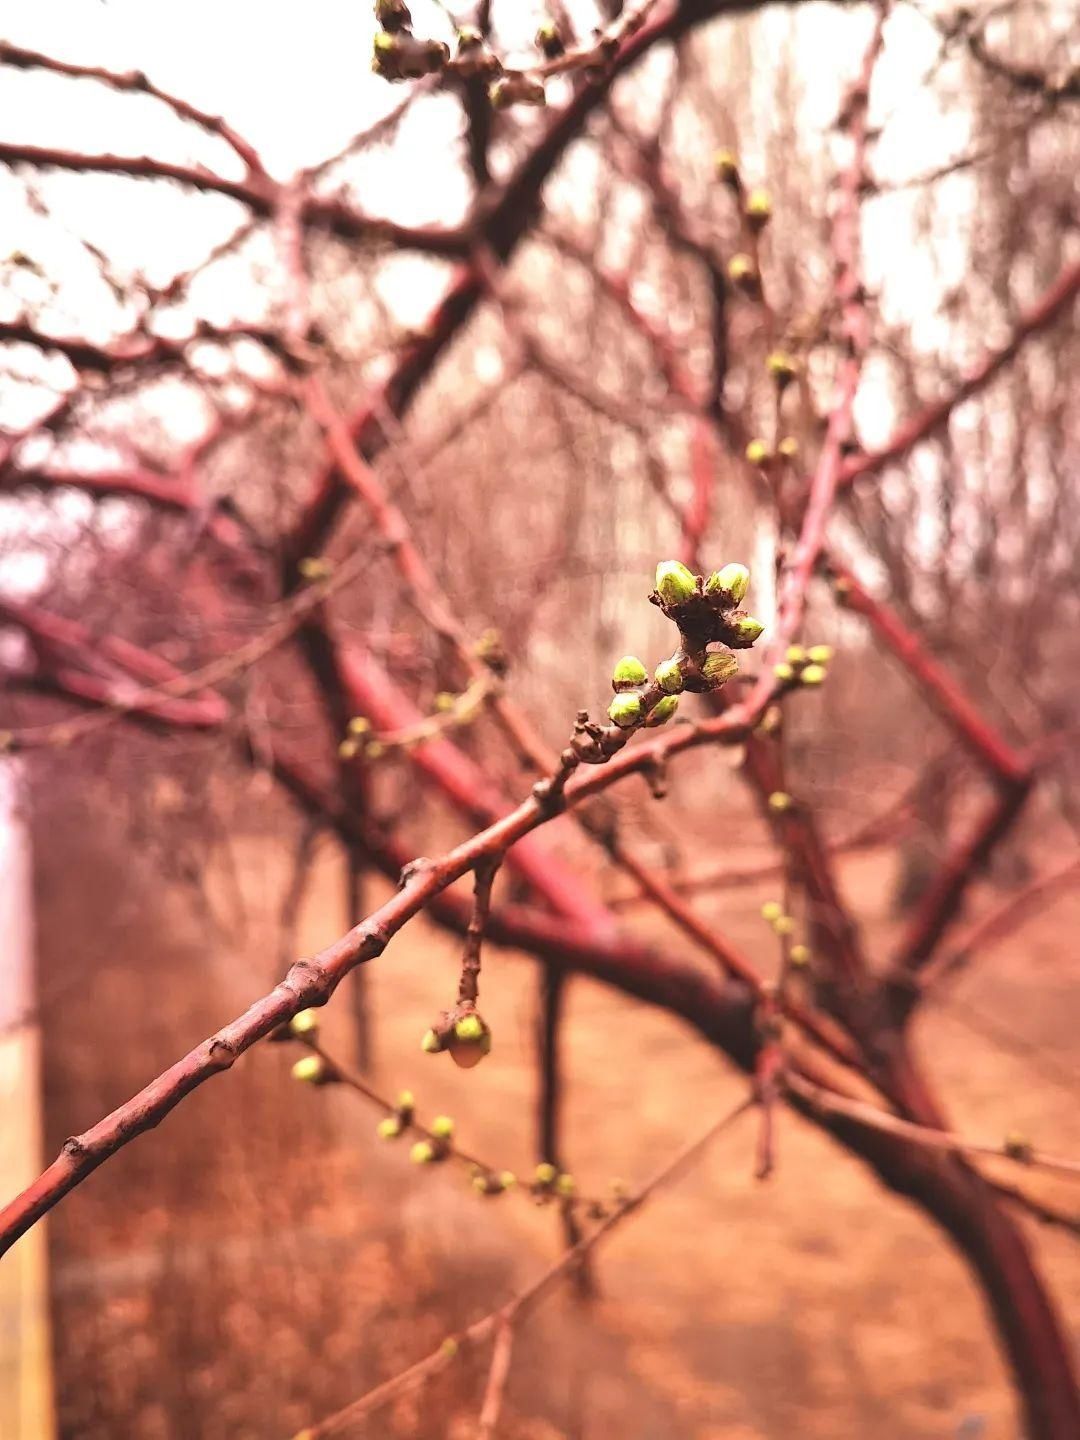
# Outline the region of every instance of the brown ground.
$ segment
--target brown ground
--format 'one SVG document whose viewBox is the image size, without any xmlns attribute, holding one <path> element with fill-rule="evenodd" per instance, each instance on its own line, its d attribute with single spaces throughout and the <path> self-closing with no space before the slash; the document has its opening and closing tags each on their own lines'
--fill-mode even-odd
<svg viewBox="0 0 1080 1440">
<path fill-rule="evenodd" d="M 458 1168 L 419 1172 L 401 1148 L 376 1141 L 373 1114 L 355 1094 L 297 1086 L 287 1078 L 291 1046 L 262 1046 L 91 1178 L 59 1208 L 51 1227 L 57 1378 L 62 1434 L 72 1440 L 273 1440 L 340 1406 L 435 1346 L 447 1331 L 485 1312 L 542 1269 L 557 1250 L 556 1218 L 519 1195 L 481 1201 Z M 753 1120 L 743 1120 L 687 1178 L 627 1224 L 599 1258 L 600 1297 L 587 1305 L 560 1291 L 532 1320 L 516 1347 L 503 1440 L 762 1440 L 783 1437 L 1008 1440 L 1019 1433 L 1015 1402 L 979 1297 L 965 1267 L 927 1220 L 805 1123 L 783 1116 L 778 1173 L 765 1185 L 751 1178 Z M 61 835 L 38 839 L 43 984 L 47 995 L 74 973 L 79 984 L 50 1007 L 45 1034 L 49 1146 L 90 1122 L 263 988 L 278 969 L 272 925 L 282 881 L 281 859 L 262 841 L 240 851 L 248 920 L 245 934 L 212 935 L 176 896 L 161 898 L 150 868 L 106 842 L 95 853 Z M 584 1189 L 641 1179 L 741 1093 L 744 1082 L 680 1024 L 585 981 L 572 984 L 567 1032 L 568 1154 Z M 381 1086 L 414 1088 L 424 1115 L 455 1114 L 462 1143 L 520 1172 L 531 1169 L 534 1080 L 529 1056 L 536 968 L 519 956 L 490 957 L 483 1004 L 498 1039 L 493 1056 L 471 1075 L 418 1053 L 418 1038 L 454 985 L 454 943 L 420 923 L 369 969 Z M 1015 1125 L 1056 1151 L 1080 1152 L 1076 1095 L 969 1032 L 948 1009 L 926 1016 L 918 1038 L 959 1127 L 992 1137 Z M 958 992 L 1001 1017 L 1048 1058 L 1075 1069 L 1078 959 L 1063 939 L 1080 929 L 1080 896 L 1072 895 L 979 965 Z M 348 1434 L 466 1438 L 473 1434 L 483 1372 L 468 1361 Z M 1080 1248 L 1065 1234 L 1030 1230 L 1074 1338 L 1080 1340 Z M 888 863 L 881 857 L 849 862 L 843 875 L 879 954 L 887 934 Z M 304 913 L 304 948 L 329 940 L 339 930 L 338 877 L 325 865 Z M 760 938 L 762 889 L 722 897 L 725 926 L 746 944 Z M 347 1048 L 347 1006 L 337 997 L 327 1035 Z"/>
</svg>

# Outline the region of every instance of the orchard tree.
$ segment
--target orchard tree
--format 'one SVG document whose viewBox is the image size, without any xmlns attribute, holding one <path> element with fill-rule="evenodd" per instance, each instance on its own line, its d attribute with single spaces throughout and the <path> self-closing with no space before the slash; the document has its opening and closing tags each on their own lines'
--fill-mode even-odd
<svg viewBox="0 0 1080 1440">
<path fill-rule="evenodd" d="M 8 247 L 1 273 L 4 748 L 33 777 L 134 763 L 122 735 L 155 734 L 148 758 L 201 802 L 227 763 L 271 777 L 298 811 L 297 893 L 316 829 L 334 834 L 349 862 L 356 923 L 64 1149 L 0 1215 L 5 1250 L 94 1171 L 262 1039 L 297 1047 L 296 1080 L 352 1088 L 378 1111 L 382 1139 L 406 1137 L 416 1166 L 459 1165 L 482 1197 L 524 1193 L 561 1217 L 564 1252 L 531 1286 L 305 1436 L 340 1434 L 395 1395 L 491 1344 L 476 1434 L 496 1435 L 514 1344 L 530 1311 L 741 1113 L 756 1114 L 755 1174 L 784 1183 L 774 1121 L 789 1106 L 923 1209 L 959 1247 L 982 1287 L 1034 1438 L 1076 1440 L 1080 1405 L 1069 1335 L 1019 1222 L 1025 1214 L 1076 1231 L 1077 1218 L 1039 1198 L 1026 1171 L 1080 1172 L 1042 1136 L 977 1141 L 956 1132 L 912 1036 L 926 1000 L 1080 874 L 1075 854 L 970 919 L 969 895 L 1034 803 L 1075 829 L 1077 489 L 1077 50 L 1067 17 L 1020 0 L 982 12 L 881 3 L 837 6 L 722 0 L 458 7 L 382 0 L 336 12 L 342 35 L 319 36 L 338 116 L 365 117 L 336 147 L 301 106 L 277 135 L 324 150 L 287 170 L 232 120 L 225 93 L 197 104 L 151 71 L 0 41 L 8 120 L 0 145 Z M 542 979 L 541 1165 L 525 1178 L 459 1148 L 450 1116 L 422 1119 L 413 1094 L 384 1095 L 371 1079 L 368 1017 L 359 1003 L 356 1066 L 323 1044 L 317 1013 L 421 911 L 462 936 L 460 975 L 416 1040 L 418 1052 L 473 1070 L 501 1040 L 483 1014 L 497 945 L 534 954 Z M 562 990 L 571 975 L 587 975 L 682 1019 L 746 1077 L 745 1096 L 635 1190 L 583 1195 L 563 1156 L 558 1114 Z M 836 875 L 841 851 L 932 826 L 896 951 L 870 955 Z M 778 891 L 747 954 L 712 919 L 699 897 L 762 871 L 740 865 L 742 812 L 709 796 L 715 750 L 728 752 L 773 841 Z M 851 835 L 829 835 L 804 758 L 816 739 L 842 741 L 841 786 L 867 755 L 895 754 L 917 772 L 909 792 L 875 799 Z M 647 864 L 634 777 L 645 782 L 695 866 Z M 617 907 L 603 903 L 570 856 L 580 841 L 623 880 Z M 645 905 L 667 926 L 662 945 L 624 915 Z M 903 680 L 860 685 L 882 652 Z M 226 57 L 228 70 L 253 86 L 254 51 Z M 398 882 L 382 904 L 364 903 L 374 873 Z"/>
</svg>

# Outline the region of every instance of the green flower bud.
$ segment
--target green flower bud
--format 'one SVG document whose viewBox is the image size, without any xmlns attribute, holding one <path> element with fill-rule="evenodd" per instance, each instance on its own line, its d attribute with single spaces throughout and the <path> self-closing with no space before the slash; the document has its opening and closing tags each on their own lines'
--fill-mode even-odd
<svg viewBox="0 0 1080 1440">
<path fill-rule="evenodd" d="M 327 1078 L 324 1063 L 318 1055 L 307 1055 L 300 1059 L 292 1066 L 291 1073 L 293 1078 L 301 1083 L 320 1084 Z"/>
<path fill-rule="evenodd" d="M 426 1140 L 421 1140 L 414 1144 L 410 1151 L 410 1161 L 415 1164 L 424 1164 L 429 1163 L 435 1159 L 436 1151 L 432 1143 Z"/>
<path fill-rule="evenodd" d="M 339 757 L 344 760 L 350 760 L 356 757 L 359 751 L 359 745 L 356 739 L 351 738 L 347 738 L 339 743 L 338 750 Z"/>
<path fill-rule="evenodd" d="M 576 1183 L 572 1175 L 564 1173 L 559 1175 L 556 1181 L 555 1186 L 556 1190 L 559 1195 L 567 1198 L 573 1195 L 576 1189 Z"/>
<path fill-rule="evenodd" d="M 608 715 L 612 722 L 620 728 L 631 728 L 639 723 L 642 717 L 642 708 L 640 696 L 633 693 L 623 693 L 615 696 L 608 708 Z"/>
<path fill-rule="evenodd" d="M 724 606 L 736 606 L 743 600 L 748 590 L 750 581 L 750 573 L 747 567 L 734 561 L 711 575 L 705 585 L 705 593 L 716 596 Z"/>
<path fill-rule="evenodd" d="M 795 926 L 794 919 L 790 916 L 785 914 L 778 917 L 772 923 L 772 927 L 777 936 L 784 937 L 793 933 Z"/>
<path fill-rule="evenodd" d="M 479 1016 L 473 1013 L 464 1016 L 457 1021 L 454 1028 L 454 1036 L 461 1041 L 474 1041 L 480 1039 L 485 1032 L 485 1026 Z"/>
<path fill-rule="evenodd" d="M 319 1025 L 318 1013 L 311 1008 L 300 1011 L 289 1021 L 289 1030 L 296 1037 L 312 1036 L 317 1032 Z"/>
<path fill-rule="evenodd" d="M 684 687 L 684 681 L 680 665 L 675 659 L 668 659 L 660 663 L 656 668 L 654 675 L 655 682 L 665 694 L 672 695 L 680 693 Z"/>
<path fill-rule="evenodd" d="M 784 813 L 790 809 L 793 802 L 791 796 L 785 792 L 781 791 L 774 791 L 768 797 L 768 807 L 775 813 Z"/>
<path fill-rule="evenodd" d="M 508 1190 L 514 1187 L 518 1181 L 515 1173 L 508 1170 L 503 1170 L 498 1177 L 503 1190 Z"/>
<path fill-rule="evenodd" d="M 612 687 L 617 693 L 644 684 L 648 678 L 648 673 L 643 663 L 636 657 L 628 655 L 617 661 L 612 674 Z"/>
<path fill-rule="evenodd" d="M 802 646 L 796 644 L 788 647 L 786 654 L 786 660 L 793 665 L 798 665 L 804 663 L 806 659 L 806 653 Z"/>
<path fill-rule="evenodd" d="M 738 253 L 731 258 L 727 267 L 727 274 L 733 285 L 749 294 L 755 294 L 759 287 L 759 277 L 757 269 L 751 257 L 743 253 Z"/>
<path fill-rule="evenodd" d="M 749 648 L 760 637 L 764 630 L 764 624 L 751 615 L 742 615 L 735 618 L 732 623 L 735 634 L 729 643 L 738 648 Z"/>
<path fill-rule="evenodd" d="M 412 1092 L 408 1090 L 404 1090 L 398 1093 L 397 1102 L 397 1106 L 399 1110 L 407 1110 L 411 1111 L 415 1105 L 415 1098 Z"/>
<path fill-rule="evenodd" d="M 452 1059 L 459 1068 L 474 1068 L 491 1051 L 492 1041 L 490 1029 L 478 1014 L 472 1012 L 460 1017 L 457 1021 L 447 1046 Z"/>
<path fill-rule="evenodd" d="M 655 577 L 655 588 L 664 604 L 670 606 L 680 605 L 694 598 L 697 592 L 696 579 L 692 572 L 679 561 L 665 561 L 657 565 Z"/>
<path fill-rule="evenodd" d="M 1026 1163 L 1030 1163 L 1034 1153 L 1032 1143 L 1019 1131 L 1010 1131 L 1005 1137 L 1002 1149 L 1005 1155 L 1013 1159 Z"/>
<path fill-rule="evenodd" d="M 783 907 L 779 902 L 772 900 L 764 903 L 761 907 L 761 917 L 771 924 L 783 914 Z"/>
<path fill-rule="evenodd" d="M 453 1358 L 458 1354 L 459 1348 L 459 1342 L 452 1337 L 447 1337 L 441 1344 L 439 1348 L 441 1354 L 449 1358 Z"/>
<path fill-rule="evenodd" d="M 379 1122 L 376 1131 L 378 1138 L 385 1140 L 390 1140 L 400 1137 L 403 1128 L 399 1119 L 395 1116 L 388 1116 Z"/>
<path fill-rule="evenodd" d="M 793 357 L 783 350 L 770 353 L 766 361 L 766 368 L 779 387 L 784 387 L 794 378 L 797 372 L 797 363 Z"/>
<path fill-rule="evenodd" d="M 774 677 L 783 682 L 787 682 L 794 678 L 795 672 L 794 667 L 789 663 L 785 661 L 777 663 L 773 668 Z"/>
<path fill-rule="evenodd" d="M 778 447 L 778 453 L 784 458 L 791 461 L 798 457 L 800 448 L 798 440 L 792 436 L 787 436 L 780 440 Z"/>
<path fill-rule="evenodd" d="M 366 734 L 371 728 L 371 723 L 367 716 L 354 716 L 348 721 L 347 730 L 350 736 L 360 736 Z"/>
<path fill-rule="evenodd" d="M 656 727 L 665 723 L 675 714 L 679 704 L 678 695 L 666 695 L 657 703 L 647 715 L 645 725 L 651 728 Z"/>
<path fill-rule="evenodd" d="M 736 657 L 726 652 L 715 652 L 707 656 L 702 666 L 702 673 L 709 685 L 715 688 L 721 686 L 736 675 L 738 671 L 738 662 Z"/>
<path fill-rule="evenodd" d="M 771 457 L 770 451 L 766 441 L 759 439 L 753 439 L 746 445 L 745 456 L 749 463 L 758 467 L 763 467 Z"/>
<path fill-rule="evenodd" d="M 762 188 L 756 188 L 750 192 L 747 198 L 745 208 L 745 215 L 752 228 L 756 230 L 763 228 L 768 222 L 772 215 L 772 202 L 768 191 Z"/>
<path fill-rule="evenodd" d="M 806 686 L 816 686 L 822 684 L 827 673 L 825 668 L 819 664 L 809 664 L 800 672 L 800 683 Z"/>
<path fill-rule="evenodd" d="M 424 1035 L 421 1042 L 421 1048 L 424 1053 L 429 1054 L 436 1054 L 441 1052 L 443 1048 L 443 1044 L 438 1035 L 433 1029 L 429 1029 Z"/>
<path fill-rule="evenodd" d="M 811 957 L 811 953 L 808 946 L 800 943 L 792 946 L 789 952 L 789 959 L 792 965 L 799 967 L 804 967 L 809 964 Z"/>
<path fill-rule="evenodd" d="M 434 1118 L 430 1127 L 432 1134 L 440 1140 L 449 1140 L 453 1136 L 455 1125 L 452 1117 L 441 1115 Z"/>
<path fill-rule="evenodd" d="M 535 1183 L 541 1186 L 548 1187 L 554 1184 L 558 1176 L 558 1169 L 549 1162 L 542 1162 L 536 1166 L 534 1174 Z"/>
<path fill-rule="evenodd" d="M 726 184 L 738 186 L 739 174 L 737 158 L 733 152 L 727 149 L 722 149 L 715 152 L 713 159 L 714 170 L 718 178 Z"/>
<path fill-rule="evenodd" d="M 824 644 L 811 646 L 807 653 L 807 657 L 813 664 L 823 665 L 827 664 L 833 657 L 833 650 L 831 646 Z"/>
</svg>

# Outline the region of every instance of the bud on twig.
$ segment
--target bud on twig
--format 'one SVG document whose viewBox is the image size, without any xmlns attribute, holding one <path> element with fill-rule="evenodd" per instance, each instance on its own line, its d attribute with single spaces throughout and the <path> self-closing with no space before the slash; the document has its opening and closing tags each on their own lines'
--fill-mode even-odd
<svg viewBox="0 0 1080 1440">
<path fill-rule="evenodd" d="M 608 714 L 613 724 L 622 729 L 629 729 L 640 723 L 642 716 L 642 706 L 640 696 L 635 693 L 623 693 L 615 696 L 608 708 Z"/>
<path fill-rule="evenodd" d="M 725 652 L 716 652 L 708 655 L 702 667 L 702 674 L 712 688 L 717 688 L 725 683 L 738 673 L 738 662 L 735 656 Z"/>
<path fill-rule="evenodd" d="M 732 618 L 732 627 L 733 633 L 728 643 L 734 648 L 750 648 L 761 635 L 765 628 L 762 622 L 752 616 L 743 614 Z"/>
<path fill-rule="evenodd" d="M 749 193 L 746 202 L 744 212 L 751 229 L 755 231 L 760 231 L 767 225 L 772 215 L 772 202 L 768 191 L 762 188 L 756 188 Z"/>
<path fill-rule="evenodd" d="M 617 661 L 612 674 L 612 688 L 617 692 L 628 690 L 647 683 L 648 674 L 644 664 L 636 657 L 628 655 Z"/>
<path fill-rule="evenodd" d="M 677 561 L 665 561 L 657 565 L 655 577 L 655 589 L 666 606 L 677 606 L 693 599 L 697 592 L 696 578 L 686 566 Z"/>
<path fill-rule="evenodd" d="M 715 152 L 713 159 L 714 170 L 717 178 L 730 187 L 738 190 L 740 183 L 740 178 L 737 158 L 733 152 L 727 149 L 721 149 Z"/>
<path fill-rule="evenodd" d="M 667 722 L 675 713 L 679 704 L 679 700 L 676 694 L 665 695 L 649 712 L 645 721 L 646 726 L 652 728 L 659 726 Z"/>
<path fill-rule="evenodd" d="M 733 607 L 740 604 L 748 591 L 750 580 L 750 573 L 747 567 L 738 563 L 730 563 L 709 576 L 705 584 L 705 593 L 716 596 L 722 605 Z"/>
<path fill-rule="evenodd" d="M 680 664 L 676 659 L 672 658 L 659 663 L 654 673 L 654 680 L 658 687 L 668 695 L 676 695 L 684 689 L 684 680 Z"/>
</svg>

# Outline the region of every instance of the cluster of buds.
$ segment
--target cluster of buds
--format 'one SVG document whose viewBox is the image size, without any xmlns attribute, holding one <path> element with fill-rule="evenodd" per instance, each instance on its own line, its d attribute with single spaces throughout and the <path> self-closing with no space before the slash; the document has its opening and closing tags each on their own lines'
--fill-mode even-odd
<svg viewBox="0 0 1080 1440">
<path fill-rule="evenodd" d="M 435 1025 L 425 1032 L 421 1042 L 421 1049 L 428 1054 L 449 1053 L 455 1064 L 464 1069 L 474 1068 L 490 1051 L 492 1043 L 491 1030 L 471 1001 L 461 1001 L 451 1010 L 442 1013 Z"/>
<path fill-rule="evenodd" d="M 775 464 L 778 458 L 791 463 L 799 457 L 799 442 L 793 435 L 781 438 L 774 452 L 763 438 L 757 437 L 749 441 L 744 452 L 748 463 L 760 469 L 767 470 Z"/>
<path fill-rule="evenodd" d="M 816 645 L 805 649 L 799 645 L 791 645 L 786 652 L 785 659 L 774 666 L 774 674 L 777 679 L 786 684 L 814 687 L 821 685 L 827 677 L 827 666 L 833 653 L 829 645 Z"/>
<path fill-rule="evenodd" d="M 383 78 L 393 82 L 420 78 L 432 74 L 450 72 L 466 80 L 480 80 L 487 83 L 488 97 L 494 109 L 519 104 L 541 106 L 546 105 L 546 93 L 542 77 L 517 69 L 506 69 L 499 57 L 489 46 L 480 30 L 468 25 L 458 28 L 453 59 L 447 45 L 435 39 L 421 39 L 413 34 L 411 13 L 405 0 L 375 0 L 375 14 L 380 27 L 374 38 L 372 69 Z M 537 48 L 548 62 L 565 54 L 565 46 L 557 26 L 547 23 L 536 33 Z"/>
<path fill-rule="evenodd" d="M 416 1164 L 440 1163 L 448 1158 L 452 1152 L 452 1145 L 455 1127 L 453 1118 L 441 1114 L 432 1120 L 427 1138 L 417 1141 L 410 1150 L 410 1160 Z"/>
<path fill-rule="evenodd" d="M 496 1173 L 475 1165 L 472 1169 L 471 1184 L 475 1192 L 483 1196 L 497 1196 L 505 1193 L 516 1185 L 517 1178 L 513 1171 L 505 1170 Z"/>
<path fill-rule="evenodd" d="M 571 1174 L 560 1171 L 557 1166 L 549 1162 L 542 1162 L 536 1166 L 530 1190 L 537 1204 L 546 1204 L 555 1199 L 572 1200 L 576 1194 L 576 1182 Z"/>
<path fill-rule="evenodd" d="M 402 27 L 395 31 L 384 28 L 376 32 L 373 45 L 372 70 L 387 81 L 401 81 L 420 78 L 444 70 L 450 58 L 449 48 L 441 41 L 416 38 L 407 28 Z"/>
<path fill-rule="evenodd" d="M 365 738 L 371 733 L 371 722 L 366 716 L 354 716 L 348 721 L 346 737 L 338 744 L 338 756 L 344 760 L 351 760 L 362 752 L 366 758 L 373 760 L 381 757 L 386 749 L 379 740 Z"/>
<path fill-rule="evenodd" d="M 415 1100 L 411 1091 L 406 1090 L 399 1093 L 396 1104 L 389 1114 L 382 1119 L 376 1128 L 377 1137 L 384 1140 L 391 1140 L 399 1138 L 413 1125 L 415 1117 Z"/>
<path fill-rule="evenodd" d="M 795 932 L 795 919 L 786 912 L 780 901 L 772 900 L 764 903 L 761 908 L 762 917 L 778 937 L 787 940 Z M 787 953 L 789 963 L 796 968 L 804 968 L 809 965 L 812 953 L 806 944 L 798 942 L 789 946 Z"/>
<path fill-rule="evenodd" d="M 702 579 L 678 561 L 666 561 L 657 566 L 654 592 L 649 597 L 677 627 L 689 658 L 711 643 L 720 643 L 731 649 L 749 649 L 764 631 L 762 623 L 739 607 L 749 588 L 750 574 L 744 565 L 732 563 Z M 684 673 L 685 689 L 701 691 L 714 688 L 688 669 Z"/>
</svg>

